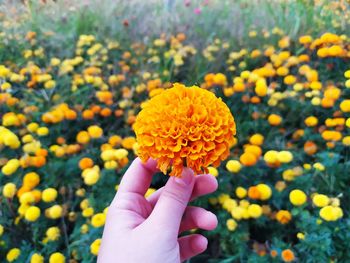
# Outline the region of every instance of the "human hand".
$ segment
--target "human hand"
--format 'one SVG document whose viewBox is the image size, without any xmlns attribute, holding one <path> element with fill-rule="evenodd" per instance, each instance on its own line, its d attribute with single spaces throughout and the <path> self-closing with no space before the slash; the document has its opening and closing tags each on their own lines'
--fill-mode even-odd
<svg viewBox="0 0 350 263">
<path fill-rule="evenodd" d="M 153 174 L 157 172 L 156 161 L 150 160 L 144 164 L 137 158 L 133 162 L 125 174 L 119 186 L 118 191 L 108 210 L 107 217 L 98 258 L 98 263 L 136 263 L 140 262 L 149 263 L 168 263 L 181 262 L 203 252 L 207 247 L 208 240 L 200 234 L 195 234 L 179 237 L 182 232 L 197 228 L 208 230 L 214 230 L 217 225 L 217 219 L 214 214 L 200 207 L 188 206 L 188 202 L 199 196 L 214 192 L 217 188 L 217 182 L 214 176 L 207 174 L 195 176 L 190 168 L 184 168 L 181 178 L 170 177 L 166 185 L 147 198 L 143 197 L 151 183 Z"/>
</svg>

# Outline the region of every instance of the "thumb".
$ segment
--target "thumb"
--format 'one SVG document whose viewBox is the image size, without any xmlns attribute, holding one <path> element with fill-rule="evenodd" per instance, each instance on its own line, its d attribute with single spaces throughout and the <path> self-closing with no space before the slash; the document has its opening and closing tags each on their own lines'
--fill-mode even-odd
<svg viewBox="0 0 350 263">
<path fill-rule="evenodd" d="M 190 199 L 194 185 L 194 174 L 192 170 L 188 168 L 184 168 L 182 173 L 182 177 L 171 177 L 166 184 L 149 218 L 152 223 L 161 227 L 166 227 L 167 230 L 174 230 L 175 235 L 177 236 L 182 218 L 185 210 Z"/>
</svg>

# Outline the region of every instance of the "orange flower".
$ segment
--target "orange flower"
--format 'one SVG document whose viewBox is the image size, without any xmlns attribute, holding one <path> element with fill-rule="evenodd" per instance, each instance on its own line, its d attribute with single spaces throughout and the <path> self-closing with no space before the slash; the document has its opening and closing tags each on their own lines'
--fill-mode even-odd
<svg viewBox="0 0 350 263">
<path fill-rule="evenodd" d="M 240 157 L 240 161 L 243 165 L 248 166 L 253 166 L 257 163 L 258 159 L 257 158 L 254 154 L 249 152 L 247 152 L 243 153 Z"/>
<path fill-rule="evenodd" d="M 137 117 L 133 127 L 135 131 L 139 146 L 138 150 L 138 154 L 143 161 L 147 161 L 150 157 L 158 160 L 158 167 L 164 174 L 171 165 L 172 167 L 171 176 L 180 176 L 184 166 L 191 168 L 197 173 L 202 173 L 209 165 L 218 166 L 220 162 L 228 157 L 230 148 L 234 142 L 234 136 L 236 133 L 236 127 L 232 114 L 227 106 L 211 92 L 196 86 L 190 87 L 186 87 L 180 84 L 176 84 L 171 88 L 166 90 L 143 104 L 143 108 Z"/>
<path fill-rule="evenodd" d="M 287 224 L 292 218 L 292 216 L 290 212 L 286 210 L 281 210 L 277 212 L 276 216 L 276 220 L 280 222 L 282 224 Z"/>
<path fill-rule="evenodd" d="M 92 110 L 86 109 L 88 110 L 84 110 L 82 114 L 83 118 L 86 119 L 93 119 L 94 117 L 94 112 Z"/>
<path fill-rule="evenodd" d="M 124 138 L 121 143 L 122 147 L 126 149 L 133 149 L 134 144 L 136 143 L 136 139 L 133 137 L 129 136 L 129 137 Z"/>
<path fill-rule="evenodd" d="M 274 126 L 278 126 L 282 121 L 282 117 L 276 114 L 271 114 L 270 116 L 269 114 L 268 121 L 270 124 L 270 125 Z"/>
<path fill-rule="evenodd" d="M 89 168 L 91 168 L 94 164 L 92 159 L 90 158 L 85 157 L 83 158 L 79 161 L 79 168 L 83 170 Z"/>
<path fill-rule="evenodd" d="M 271 257 L 275 258 L 278 254 L 279 253 L 275 250 L 271 250 L 270 254 L 271 256 Z"/>
<path fill-rule="evenodd" d="M 34 172 L 30 172 L 25 175 L 23 179 L 23 185 L 27 186 L 30 189 L 32 189 L 38 185 L 40 181 L 40 178 L 38 174 Z"/>
<path fill-rule="evenodd" d="M 316 153 L 318 149 L 317 150 L 317 145 L 312 141 L 306 141 L 304 145 L 304 150 L 306 154 L 311 155 L 315 154 Z"/>
<path fill-rule="evenodd" d="M 282 251 L 281 255 L 284 262 L 292 262 L 295 258 L 293 251 L 289 249 L 286 249 Z"/>
<path fill-rule="evenodd" d="M 255 199 L 260 199 L 261 195 L 260 191 L 259 191 L 258 187 L 254 186 L 251 186 L 250 188 L 249 186 L 248 193 L 249 198 L 253 199 L 257 200 Z"/>
</svg>

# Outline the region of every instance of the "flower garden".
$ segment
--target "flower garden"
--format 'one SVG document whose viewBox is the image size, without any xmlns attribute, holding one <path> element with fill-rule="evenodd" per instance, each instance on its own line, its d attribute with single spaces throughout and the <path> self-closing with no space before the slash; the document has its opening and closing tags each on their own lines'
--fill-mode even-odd
<svg viewBox="0 0 350 263">
<path fill-rule="evenodd" d="M 219 188 L 215 193 L 197 200 L 197 204 L 210 210 L 219 217 L 219 225 L 214 231 L 202 232 L 210 240 L 207 251 L 189 262 L 350 262 L 349 246 L 350 238 L 350 62 L 350 35 L 346 31 L 349 21 L 346 0 L 337 6 L 314 3 L 320 1 L 297 1 L 302 5 L 323 10 L 319 19 L 330 24 L 308 29 L 300 27 L 300 32 L 293 33 L 277 24 L 264 28 L 242 26 L 245 31 L 240 41 L 229 37 L 202 35 L 202 39 L 192 35 L 192 29 L 161 32 L 145 40 L 127 33 L 134 27 L 132 20 L 120 19 L 121 35 L 115 36 L 83 30 L 62 40 L 65 32 L 45 31 L 33 23 L 33 14 L 21 14 L 16 24 L 4 14 L 0 16 L 0 193 L 0 262 L 96 262 L 107 209 L 117 190 L 121 177 L 140 149 L 135 133 L 140 126 L 152 125 L 167 156 L 176 156 L 171 174 L 177 176 L 182 166 L 188 165 L 198 173 L 207 170 L 218 179 Z M 188 123 L 184 125 L 177 117 L 183 106 L 169 99 L 172 87 L 194 90 L 190 102 L 197 115 L 196 124 L 209 117 L 212 127 Z M 177 155 L 179 144 L 171 144 L 182 126 L 191 131 L 198 142 L 190 151 Z M 227 112 L 219 105 L 215 105 L 217 112 L 206 113 L 195 103 L 212 100 L 200 90 L 207 91 L 222 99 L 234 117 L 234 122 L 226 117 Z M 210 14 L 205 9 L 221 3 L 206 1 L 185 1 L 183 8 L 192 8 L 199 21 Z M 213 147 L 207 138 L 213 138 L 231 147 L 221 162 L 209 154 Z M 162 151 L 152 148 L 153 142 L 139 131 L 143 145 L 141 158 L 147 159 L 152 151 L 162 157 Z M 151 97 L 162 103 L 167 102 L 169 115 L 159 116 L 155 105 L 146 104 Z M 168 176 L 157 174 L 147 195 L 164 185 Z M 167 118 L 175 118 L 179 125 L 175 128 L 167 126 Z M 167 171 L 172 161 L 159 158 L 163 162 L 162 171 Z M 149 114 L 138 115 L 141 109 L 149 107 Z M 37 6 L 17 8 L 45 8 L 45 1 Z M 229 128 L 225 130 L 214 130 L 223 123 Z M 225 150 L 217 146 L 216 151 L 222 154 Z"/>
</svg>

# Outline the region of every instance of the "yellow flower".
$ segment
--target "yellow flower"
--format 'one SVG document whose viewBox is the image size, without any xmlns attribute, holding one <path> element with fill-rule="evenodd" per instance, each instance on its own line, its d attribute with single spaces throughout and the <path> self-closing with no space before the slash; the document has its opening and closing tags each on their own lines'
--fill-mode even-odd
<svg viewBox="0 0 350 263">
<path fill-rule="evenodd" d="M 65 263 L 65 257 L 62 253 L 56 252 L 52 254 L 51 254 L 49 259 L 49 263 Z"/>
<path fill-rule="evenodd" d="M 49 129 L 46 127 L 41 127 L 37 129 L 36 132 L 39 136 L 45 136 L 49 134 Z"/>
<path fill-rule="evenodd" d="M 48 214 L 49 218 L 54 219 L 60 218 L 62 215 L 63 210 L 61 206 L 59 205 L 55 205 L 51 207 L 48 210 Z"/>
<path fill-rule="evenodd" d="M 11 175 L 16 172 L 20 165 L 20 164 L 19 160 L 15 159 L 12 159 L 8 161 L 5 165 L 6 166 L 3 166 L 1 171 L 3 174 L 8 176 Z"/>
<path fill-rule="evenodd" d="M 122 160 L 122 159 L 127 157 L 128 155 L 128 151 L 125 149 L 117 149 L 114 151 L 114 155 L 117 160 Z"/>
<path fill-rule="evenodd" d="M 343 212 L 341 208 L 340 207 L 326 206 L 320 210 L 320 217 L 325 220 L 328 221 L 335 221 L 342 217 L 343 217 Z"/>
<path fill-rule="evenodd" d="M 214 176 L 215 177 L 217 177 L 219 174 L 218 170 L 214 167 L 210 166 L 208 168 L 208 173 Z"/>
<path fill-rule="evenodd" d="M 231 215 L 234 219 L 239 220 L 241 220 L 243 217 L 243 215 L 245 211 L 245 209 L 239 206 L 235 206 L 237 207 L 233 207 L 231 210 Z"/>
<path fill-rule="evenodd" d="M 237 222 L 233 219 L 228 219 L 226 222 L 227 229 L 230 231 L 234 231 L 237 227 Z"/>
<path fill-rule="evenodd" d="M 313 166 L 316 170 L 323 171 L 325 170 L 325 166 L 322 164 L 318 162 L 314 164 L 313 165 Z"/>
<path fill-rule="evenodd" d="M 103 135 L 103 131 L 99 126 L 95 125 L 88 127 L 88 133 L 91 138 L 99 138 Z"/>
<path fill-rule="evenodd" d="M 272 190 L 271 189 L 268 185 L 264 184 L 259 184 L 256 186 L 260 194 L 260 199 L 262 200 L 266 200 L 270 198 L 272 194 Z"/>
<path fill-rule="evenodd" d="M 8 89 L 11 88 L 11 84 L 7 82 L 4 82 L 3 85 L 2 83 L 0 88 L 3 92 L 4 91 Z"/>
<path fill-rule="evenodd" d="M 37 220 L 40 216 L 41 212 L 39 208 L 35 206 L 31 206 L 26 210 L 25 215 L 25 219 L 28 221 L 33 222 Z"/>
<path fill-rule="evenodd" d="M 19 148 L 21 143 L 20 142 L 16 134 L 14 133 L 10 130 L 2 126 L 0 126 L 0 135 L 1 133 L 0 141 L 0 145 L 3 144 L 6 146 L 10 147 L 11 149 L 15 149 Z"/>
<path fill-rule="evenodd" d="M 92 185 L 96 184 L 100 177 L 99 170 L 92 168 L 90 169 L 85 169 L 83 173 L 84 183 L 88 185 Z"/>
<path fill-rule="evenodd" d="M 44 263 L 44 257 L 41 255 L 37 253 L 34 253 L 31 258 L 30 263 Z"/>
<path fill-rule="evenodd" d="M 2 191 L 4 197 L 9 198 L 13 198 L 14 194 L 15 196 L 16 190 L 16 185 L 13 183 L 7 183 L 4 187 Z"/>
<path fill-rule="evenodd" d="M 23 185 L 27 186 L 30 189 L 32 189 L 38 185 L 40 181 L 40 178 L 38 174 L 34 172 L 32 172 L 25 174 L 25 176 L 23 178 Z"/>
<path fill-rule="evenodd" d="M 350 146 L 350 136 L 345 136 L 342 141 L 342 143 L 346 146 Z"/>
<path fill-rule="evenodd" d="M 282 117 L 276 114 L 271 114 L 270 116 L 269 114 L 268 121 L 271 124 L 269 125 L 276 126 L 280 125 L 282 121 Z"/>
<path fill-rule="evenodd" d="M 281 210 L 277 212 L 276 217 L 277 221 L 278 221 L 282 224 L 287 224 L 292 218 L 292 216 L 290 212 L 286 210 Z"/>
<path fill-rule="evenodd" d="M 49 203 L 47 202 L 51 202 L 54 201 L 57 197 L 57 190 L 53 188 L 49 188 L 45 189 L 42 193 L 42 199 L 43 201 Z"/>
<path fill-rule="evenodd" d="M 306 194 L 302 191 L 297 189 L 296 190 L 292 190 L 289 195 L 289 199 L 292 204 L 296 206 L 300 206 L 304 204 L 306 202 L 307 198 Z"/>
<path fill-rule="evenodd" d="M 329 200 L 328 196 L 321 194 L 315 194 L 312 199 L 314 205 L 318 207 L 323 207 L 327 206 L 330 202 L 330 198 Z"/>
<path fill-rule="evenodd" d="M 297 238 L 301 240 L 304 240 L 305 238 L 305 234 L 300 232 L 298 233 L 297 234 Z"/>
<path fill-rule="evenodd" d="M 82 213 L 83 217 L 91 217 L 94 213 L 94 209 L 92 207 L 88 207 L 88 208 L 83 209 Z"/>
<path fill-rule="evenodd" d="M 263 97 L 267 95 L 268 88 L 267 87 L 265 79 L 261 79 L 256 82 L 255 92 L 258 96 Z"/>
<path fill-rule="evenodd" d="M 261 206 L 256 204 L 252 204 L 248 206 L 248 212 L 250 217 L 255 218 L 259 218 L 262 214 L 263 211 Z"/>
<path fill-rule="evenodd" d="M 278 161 L 282 163 L 288 163 L 292 161 L 293 160 L 293 156 L 291 152 L 287 151 L 280 151 L 279 153 L 278 151 L 277 157 Z"/>
<path fill-rule="evenodd" d="M 308 44 L 312 42 L 312 37 L 309 35 L 304 35 L 300 37 L 299 38 L 299 43 L 302 44 Z"/>
<path fill-rule="evenodd" d="M 19 200 L 21 204 L 29 204 L 34 202 L 35 200 L 35 198 L 32 192 L 26 192 L 21 195 Z"/>
<path fill-rule="evenodd" d="M 113 161 L 108 161 L 104 163 L 104 168 L 107 169 L 112 170 L 117 168 L 118 167 L 118 163 L 116 161 L 112 160 Z"/>
<path fill-rule="evenodd" d="M 4 227 L 0 224 L 0 237 L 3 235 L 4 231 Z"/>
<path fill-rule="evenodd" d="M 350 99 L 346 99 L 348 100 L 344 100 L 340 103 L 340 107 L 341 111 L 346 112 L 350 112 Z"/>
<path fill-rule="evenodd" d="M 80 231 L 82 234 L 86 234 L 89 230 L 89 226 L 87 224 L 83 224 L 80 229 Z"/>
<path fill-rule="evenodd" d="M 274 162 L 278 161 L 278 152 L 273 150 L 271 150 L 269 151 L 264 154 L 264 158 L 265 162 L 270 163 L 276 163 Z"/>
<path fill-rule="evenodd" d="M 226 169 L 231 172 L 236 173 L 238 173 L 241 169 L 242 166 L 240 162 L 236 160 L 229 160 L 226 164 Z"/>
<path fill-rule="evenodd" d="M 139 146 L 138 153 L 141 159 L 145 161 L 151 157 L 158 161 L 158 168 L 165 174 L 170 166 L 172 166 L 171 176 L 180 176 L 184 165 L 193 169 L 198 175 L 204 171 L 207 172 L 207 167 L 211 165 L 217 167 L 222 160 L 226 159 L 229 154 L 229 149 L 233 145 L 236 128 L 233 117 L 228 107 L 210 91 L 194 86 L 189 88 L 175 83 L 173 87 L 153 97 L 142 105 L 142 110 L 138 115 L 133 127 L 135 131 Z"/>
<path fill-rule="evenodd" d="M 349 79 L 345 81 L 345 87 L 349 89 L 350 87 L 350 79 Z"/>
<path fill-rule="evenodd" d="M 48 228 L 46 232 L 46 237 L 47 235 L 48 240 L 53 241 L 57 240 L 60 236 L 60 229 L 57 227 L 51 227 L 49 228 Z"/>
<path fill-rule="evenodd" d="M 96 239 L 90 246 L 90 251 L 93 255 L 97 256 L 98 254 L 101 243 L 101 239 Z"/>
<path fill-rule="evenodd" d="M 16 260 L 20 255 L 21 253 L 20 249 L 16 248 L 13 248 L 9 251 L 8 252 L 6 256 L 6 258 L 8 262 L 12 262 Z"/>
<path fill-rule="evenodd" d="M 264 140 L 264 136 L 260 134 L 255 134 L 251 136 L 249 140 L 249 141 L 251 144 L 261 146 L 263 144 Z"/>
<path fill-rule="evenodd" d="M 86 144 L 90 141 L 90 137 L 88 132 L 84 131 L 81 131 L 77 134 L 76 138 L 77 142 L 81 144 Z"/>
<path fill-rule="evenodd" d="M 245 197 L 246 197 L 247 193 L 247 190 L 245 188 L 241 187 L 237 187 L 235 191 L 237 197 L 241 199 Z"/>
<path fill-rule="evenodd" d="M 100 213 L 96 214 L 92 217 L 91 222 L 92 226 L 96 228 L 101 227 L 105 224 L 106 216 L 104 213 Z"/>
<path fill-rule="evenodd" d="M 56 86 L 56 82 L 53 80 L 49 80 L 44 83 L 44 87 L 47 89 L 51 89 L 55 87 Z"/>
<path fill-rule="evenodd" d="M 304 122 L 305 122 L 306 126 L 311 127 L 313 127 L 317 125 L 318 121 L 318 119 L 316 117 L 312 116 L 308 117 L 307 117 Z"/>
</svg>

